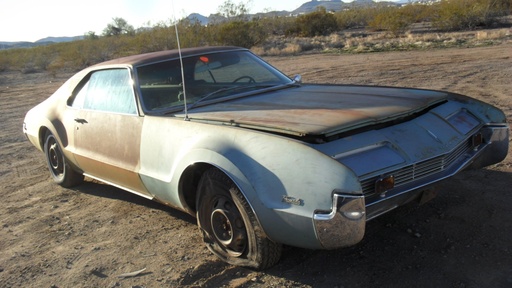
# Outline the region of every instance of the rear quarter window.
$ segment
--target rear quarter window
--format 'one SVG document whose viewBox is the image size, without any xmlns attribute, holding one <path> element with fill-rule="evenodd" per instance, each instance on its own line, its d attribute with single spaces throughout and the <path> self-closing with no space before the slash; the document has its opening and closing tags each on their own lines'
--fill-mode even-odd
<svg viewBox="0 0 512 288">
<path fill-rule="evenodd" d="M 126 114 L 136 114 L 136 105 L 133 87 L 133 83 L 128 69 L 112 69 L 96 71 L 92 73 L 87 81 L 76 94 L 75 98 L 71 106 L 78 109 L 84 109 Z"/>
</svg>

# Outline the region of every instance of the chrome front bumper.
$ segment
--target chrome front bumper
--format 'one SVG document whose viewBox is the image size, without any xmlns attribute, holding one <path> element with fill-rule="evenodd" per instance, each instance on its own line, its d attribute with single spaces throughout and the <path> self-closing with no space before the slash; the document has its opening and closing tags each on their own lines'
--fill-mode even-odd
<svg viewBox="0 0 512 288">
<path fill-rule="evenodd" d="M 320 242 L 324 249 L 334 249 L 354 245 L 362 240 L 365 230 L 366 215 L 365 208 L 365 200 L 363 195 L 356 195 L 341 193 L 335 191 L 333 197 L 333 205 L 330 213 L 316 212 L 313 218 L 317 235 Z"/>
</svg>

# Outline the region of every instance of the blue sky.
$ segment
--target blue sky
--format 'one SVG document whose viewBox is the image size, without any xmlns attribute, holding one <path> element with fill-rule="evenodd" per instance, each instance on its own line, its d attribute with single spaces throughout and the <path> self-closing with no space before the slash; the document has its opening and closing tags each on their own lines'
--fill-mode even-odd
<svg viewBox="0 0 512 288">
<path fill-rule="evenodd" d="M 153 25 L 162 21 L 167 22 L 175 16 L 179 19 L 193 13 L 198 13 L 207 16 L 218 11 L 218 7 L 223 4 L 226 0 L 89 0 L 85 1 L 61 0 L 0 0 L 0 41 L 28 41 L 33 42 L 46 37 L 75 36 L 83 35 L 90 30 L 99 35 L 106 26 L 112 22 L 112 18 L 117 17 L 123 18 L 130 24 L 136 28 L 144 26 L 148 23 Z M 274 10 L 293 10 L 309 0 L 261 0 L 243 1 L 231 0 L 235 4 L 246 3 L 252 13 L 262 12 L 267 9 Z"/>
</svg>

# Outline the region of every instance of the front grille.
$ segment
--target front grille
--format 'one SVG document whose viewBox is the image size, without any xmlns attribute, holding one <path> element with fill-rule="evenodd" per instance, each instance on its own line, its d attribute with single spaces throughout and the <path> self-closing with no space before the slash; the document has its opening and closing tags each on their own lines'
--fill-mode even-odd
<svg viewBox="0 0 512 288">
<path fill-rule="evenodd" d="M 458 146 L 449 153 L 421 162 L 387 173 L 385 175 L 394 175 L 395 187 L 409 183 L 435 174 L 443 171 L 447 169 L 465 154 L 472 149 L 472 144 L 471 139 L 469 139 Z M 368 196 L 375 193 L 375 182 L 381 177 L 372 177 L 372 178 L 361 180 L 362 189 L 365 196 Z"/>
</svg>

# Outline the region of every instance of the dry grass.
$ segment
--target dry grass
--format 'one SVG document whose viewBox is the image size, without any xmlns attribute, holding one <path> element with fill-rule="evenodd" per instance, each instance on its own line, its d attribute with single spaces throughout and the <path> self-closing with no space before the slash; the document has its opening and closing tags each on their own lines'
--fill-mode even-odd
<svg viewBox="0 0 512 288">
<path fill-rule="evenodd" d="M 315 52 L 336 53 L 358 53 L 388 51 L 413 50 L 437 48 L 464 47 L 474 47 L 478 46 L 498 44 L 502 42 L 512 40 L 512 29 L 508 28 L 475 31 L 439 33 L 427 32 L 422 31 L 420 32 L 408 31 L 398 38 L 389 33 L 382 32 L 352 31 L 348 32 L 334 33 L 328 36 L 319 36 L 310 38 L 298 37 L 293 38 L 277 37 L 270 38 L 263 44 L 252 49 L 256 54 L 267 56 L 277 56 L 296 55 L 300 53 L 311 51 Z"/>
</svg>

